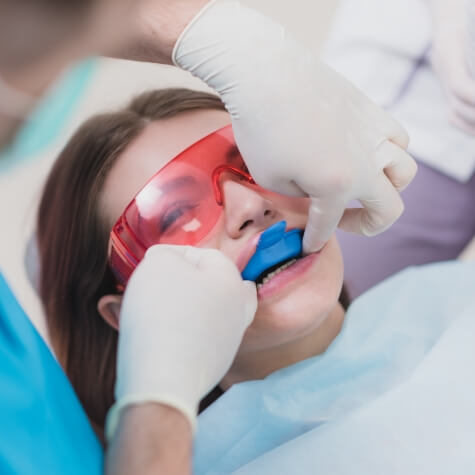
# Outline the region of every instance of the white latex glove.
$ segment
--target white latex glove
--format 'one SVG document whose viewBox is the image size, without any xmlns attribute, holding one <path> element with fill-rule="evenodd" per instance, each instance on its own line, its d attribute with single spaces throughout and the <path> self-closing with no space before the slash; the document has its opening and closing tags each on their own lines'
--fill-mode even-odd
<svg viewBox="0 0 475 475">
<path fill-rule="evenodd" d="M 194 426 L 199 402 L 222 378 L 231 365 L 245 331 L 253 319 L 257 306 L 256 286 L 253 282 L 243 281 L 235 264 L 218 250 L 176 246 L 160 245 L 150 248 L 130 279 L 123 299 L 120 317 L 116 389 L 116 403 L 108 413 L 106 433 L 109 440 L 115 431 L 121 410 L 128 405 L 149 402 L 157 402 L 172 406 L 183 412 Z"/>
<path fill-rule="evenodd" d="M 469 134 L 475 135 L 475 0 L 428 0 L 433 15 L 433 37 L 432 62 L 434 69 L 440 80 L 447 97 L 450 111 L 449 118 L 450 122 Z"/>
<path fill-rule="evenodd" d="M 278 24 L 233 0 L 213 1 L 189 24 L 176 43 L 172 57 L 175 64 L 197 76 L 218 92 L 231 115 L 234 133 L 241 152 L 253 176 L 261 186 L 288 195 L 309 195 L 311 199 L 309 219 L 304 236 L 304 252 L 319 250 L 339 225 L 347 230 L 372 236 L 388 228 L 402 213 L 403 205 L 399 193 L 412 179 L 417 165 L 406 152 L 408 137 L 400 125 L 347 81 L 317 59 L 305 48 L 300 45 Z M 347 204 L 354 199 L 359 199 L 364 208 L 344 211 Z"/>
</svg>

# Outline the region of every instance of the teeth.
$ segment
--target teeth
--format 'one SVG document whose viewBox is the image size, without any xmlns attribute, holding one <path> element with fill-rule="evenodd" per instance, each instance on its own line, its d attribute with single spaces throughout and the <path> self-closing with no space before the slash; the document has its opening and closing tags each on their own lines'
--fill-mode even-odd
<svg viewBox="0 0 475 475">
<path fill-rule="evenodd" d="M 292 259 L 270 273 L 263 279 L 262 283 L 258 283 L 257 285 L 257 289 L 259 289 L 276 275 L 290 266 L 298 260 L 296 259 Z"/>
</svg>

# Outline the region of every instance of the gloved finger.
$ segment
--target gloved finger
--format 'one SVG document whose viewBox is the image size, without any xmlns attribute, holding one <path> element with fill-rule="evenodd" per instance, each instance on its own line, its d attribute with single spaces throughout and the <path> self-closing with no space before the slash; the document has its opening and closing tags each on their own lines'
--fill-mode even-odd
<svg viewBox="0 0 475 475">
<path fill-rule="evenodd" d="M 276 179 L 275 177 L 269 176 L 267 168 L 266 172 L 267 172 L 266 176 L 260 177 L 252 173 L 252 169 L 250 169 L 252 176 L 258 185 L 265 189 L 284 195 L 295 197 L 299 197 L 306 196 L 306 193 L 292 180 L 287 177 L 280 179 Z"/>
<path fill-rule="evenodd" d="M 345 210 L 340 222 L 339 227 L 347 231 L 368 236 L 372 236 L 381 233 L 392 225 L 400 216 L 404 209 L 404 205 L 399 194 L 386 176 L 382 172 L 380 177 L 374 184 L 369 193 L 363 198 L 358 198 L 364 208 L 353 208 Z"/>
<path fill-rule="evenodd" d="M 194 269 L 198 270 L 206 267 L 204 263 L 209 261 L 212 259 L 217 260 L 216 254 L 220 252 L 214 249 L 201 248 L 185 245 L 179 245 L 159 244 L 149 248 L 146 252 L 144 259 L 145 262 L 150 262 L 152 259 L 157 260 L 158 264 L 163 268 L 173 266 L 185 266 L 190 271 Z M 224 255 L 221 255 L 220 259 L 224 259 Z"/>
<path fill-rule="evenodd" d="M 376 142 L 374 144 L 376 147 L 382 142 L 388 139 L 392 141 L 403 149 L 407 148 L 409 141 L 409 137 L 405 129 L 400 122 L 379 106 L 364 95 L 360 95 L 355 105 L 360 110 L 361 118 L 361 123 L 366 125 L 367 132 L 371 133 Z"/>
<path fill-rule="evenodd" d="M 197 268 L 208 272 L 217 273 L 223 277 L 236 274 L 240 275 L 237 267 L 232 260 L 219 250 L 211 248 L 199 248 L 188 246 L 189 248 L 186 253 L 185 257 L 194 263 Z"/>
<path fill-rule="evenodd" d="M 344 210 L 344 203 L 333 197 L 317 198 L 311 197 L 308 215 L 308 219 L 303 238 L 303 250 L 304 254 L 319 251 L 330 238 L 337 227 Z"/>
<path fill-rule="evenodd" d="M 405 129 L 394 117 L 390 116 L 385 112 L 385 120 L 389 126 L 386 130 L 387 138 L 392 142 L 401 148 L 405 150 L 407 149 L 409 142 L 409 135 Z M 386 142 L 387 140 L 383 142 L 382 143 Z"/>
<path fill-rule="evenodd" d="M 398 191 L 401 191 L 408 186 L 413 179 L 417 171 L 417 165 L 414 159 L 404 150 L 390 141 L 387 140 L 379 146 L 375 153 L 375 161 L 379 169 L 382 169 L 393 185 Z"/>
<path fill-rule="evenodd" d="M 251 281 L 243 281 L 243 284 L 246 290 L 246 296 L 245 301 L 246 309 L 245 313 L 247 318 L 246 328 L 251 324 L 255 317 L 258 303 L 257 295 L 257 291 L 256 284 Z"/>
<path fill-rule="evenodd" d="M 469 135 L 474 136 L 475 136 L 475 124 L 470 123 L 463 119 L 453 111 L 452 111 L 449 116 L 449 122 L 456 127 Z"/>
<path fill-rule="evenodd" d="M 166 260 L 167 262 L 173 258 L 178 258 L 192 266 L 198 269 L 210 271 L 215 271 L 223 275 L 233 275 L 239 272 L 236 266 L 231 259 L 226 256 L 219 250 L 210 248 L 201 248 L 185 245 L 178 245 L 161 244 L 150 247 L 147 251 L 144 260 L 148 260 L 152 258 L 157 259 L 162 263 Z"/>
<path fill-rule="evenodd" d="M 178 245 L 164 244 L 159 244 L 149 247 L 146 252 L 144 257 L 144 261 L 147 261 L 151 259 L 166 259 L 167 257 L 188 259 L 192 263 L 199 258 L 193 253 L 193 247 L 191 246 Z"/>
</svg>

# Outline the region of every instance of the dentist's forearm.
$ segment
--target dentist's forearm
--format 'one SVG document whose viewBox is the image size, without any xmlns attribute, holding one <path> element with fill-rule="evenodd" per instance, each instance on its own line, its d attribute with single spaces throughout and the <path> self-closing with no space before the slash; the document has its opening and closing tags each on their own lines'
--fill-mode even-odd
<svg viewBox="0 0 475 475">
<path fill-rule="evenodd" d="M 171 407 L 161 404 L 152 403 L 134 406 L 124 409 L 114 437 L 107 450 L 105 475 L 155 474 L 182 475 L 191 474 L 192 432 L 189 422 L 183 414 Z"/>
<path fill-rule="evenodd" d="M 106 55 L 129 60 L 142 61 L 166 64 L 172 64 L 171 57 L 174 46 L 178 38 L 187 25 L 202 8 L 207 4 L 210 0 L 142 0 L 137 6 L 135 19 L 130 19 L 131 31 L 121 48 L 112 52 L 106 52 Z"/>
</svg>

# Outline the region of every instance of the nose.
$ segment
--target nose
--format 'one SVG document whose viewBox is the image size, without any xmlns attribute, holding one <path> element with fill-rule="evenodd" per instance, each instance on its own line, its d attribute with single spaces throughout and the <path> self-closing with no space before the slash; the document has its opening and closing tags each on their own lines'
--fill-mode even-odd
<svg viewBox="0 0 475 475">
<path fill-rule="evenodd" d="M 222 180 L 221 185 L 224 201 L 225 226 L 227 234 L 234 239 L 239 238 L 250 230 L 254 228 L 261 231 L 275 222 L 278 213 L 271 200 L 267 199 L 263 194 L 259 193 L 259 188 L 253 187 L 231 178 Z"/>
</svg>

